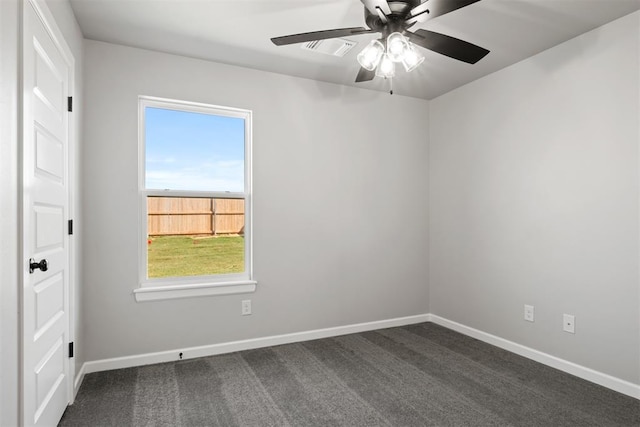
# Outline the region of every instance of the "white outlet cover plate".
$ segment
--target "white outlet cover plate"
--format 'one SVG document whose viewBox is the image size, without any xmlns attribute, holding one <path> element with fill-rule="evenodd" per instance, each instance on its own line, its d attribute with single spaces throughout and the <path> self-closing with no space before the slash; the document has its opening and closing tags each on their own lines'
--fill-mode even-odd
<svg viewBox="0 0 640 427">
<path fill-rule="evenodd" d="M 530 322 L 534 322 L 534 306 L 530 305 L 524 305 L 524 318 L 525 320 Z"/>
<path fill-rule="evenodd" d="M 242 303 L 242 315 L 250 315 L 251 313 L 251 300 L 243 300 Z"/>
<path fill-rule="evenodd" d="M 575 333 L 575 316 L 567 314 L 563 314 L 563 331 L 571 333 Z"/>
</svg>

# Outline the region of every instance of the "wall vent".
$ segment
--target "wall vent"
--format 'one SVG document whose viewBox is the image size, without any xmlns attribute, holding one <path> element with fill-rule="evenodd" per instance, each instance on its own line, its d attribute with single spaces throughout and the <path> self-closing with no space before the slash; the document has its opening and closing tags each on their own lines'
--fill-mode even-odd
<svg viewBox="0 0 640 427">
<path fill-rule="evenodd" d="M 326 54 L 341 57 L 345 56 L 357 43 L 356 42 L 344 39 L 328 39 L 322 40 L 312 41 L 302 44 L 303 49 L 309 50 Z"/>
</svg>

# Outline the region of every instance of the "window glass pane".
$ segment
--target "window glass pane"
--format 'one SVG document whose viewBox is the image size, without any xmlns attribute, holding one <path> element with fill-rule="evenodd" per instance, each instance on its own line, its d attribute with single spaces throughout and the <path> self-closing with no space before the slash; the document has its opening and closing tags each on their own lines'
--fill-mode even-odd
<svg viewBox="0 0 640 427">
<path fill-rule="evenodd" d="M 244 228 L 245 212 L 243 199 L 175 197 L 147 197 L 148 225 L 147 253 L 148 257 L 148 277 L 153 278 L 208 275 L 238 273 L 244 273 Z"/>
<path fill-rule="evenodd" d="M 145 181 L 147 189 L 166 190 L 217 191 L 244 192 L 244 160 L 245 126 L 244 119 L 240 118 L 150 107 L 145 107 Z"/>
</svg>

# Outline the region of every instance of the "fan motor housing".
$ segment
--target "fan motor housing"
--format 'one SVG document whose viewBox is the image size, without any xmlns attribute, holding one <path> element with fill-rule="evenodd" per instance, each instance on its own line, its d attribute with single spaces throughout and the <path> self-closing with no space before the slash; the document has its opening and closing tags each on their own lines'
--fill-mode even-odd
<svg viewBox="0 0 640 427">
<path fill-rule="evenodd" d="M 384 23 L 377 14 L 371 13 L 365 6 L 365 20 L 366 24 L 369 28 L 383 33 L 397 31 L 402 31 L 409 27 L 404 22 L 411 10 L 422 3 L 424 1 L 418 0 L 406 0 L 404 1 L 388 1 L 389 9 L 391 10 L 391 14 L 387 16 L 389 23 Z"/>
</svg>

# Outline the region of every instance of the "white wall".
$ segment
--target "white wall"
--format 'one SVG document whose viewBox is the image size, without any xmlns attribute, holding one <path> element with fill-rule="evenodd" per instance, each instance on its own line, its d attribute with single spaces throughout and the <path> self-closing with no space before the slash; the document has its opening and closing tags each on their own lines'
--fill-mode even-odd
<svg viewBox="0 0 640 427">
<path fill-rule="evenodd" d="M 426 229 L 426 162 L 428 105 L 426 101 L 329 84 L 87 40 L 85 44 L 85 115 L 83 164 L 84 264 L 83 319 L 87 361 L 240 340 L 419 314 L 427 312 Z M 253 294 L 136 303 L 132 292 L 138 285 L 137 98 L 140 94 L 250 109 L 254 114 L 254 267 L 259 289 Z M 250 298 L 253 302 L 253 315 L 240 316 L 240 300 Z"/>
<path fill-rule="evenodd" d="M 431 101 L 430 106 L 429 191 L 429 264 L 430 310 L 434 314 L 640 385 L 639 205 L 640 13 L 635 13 Z M 576 332 L 574 336 L 562 331 L 562 313 L 576 315 Z M 523 321 L 523 304 L 535 305 L 535 324 Z"/>
</svg>

